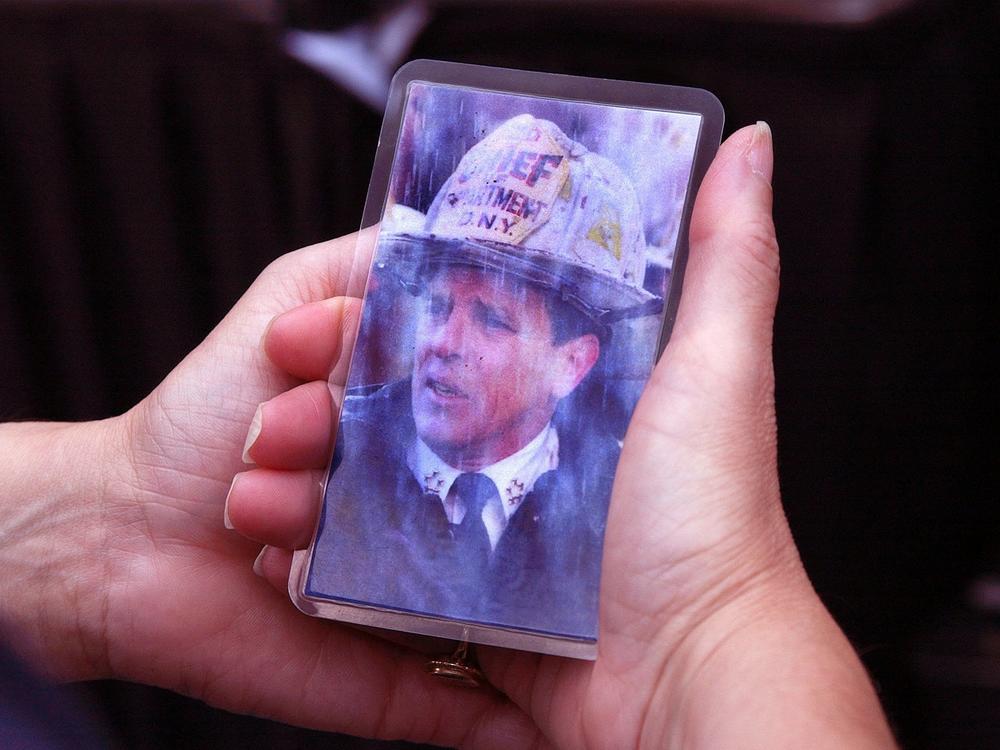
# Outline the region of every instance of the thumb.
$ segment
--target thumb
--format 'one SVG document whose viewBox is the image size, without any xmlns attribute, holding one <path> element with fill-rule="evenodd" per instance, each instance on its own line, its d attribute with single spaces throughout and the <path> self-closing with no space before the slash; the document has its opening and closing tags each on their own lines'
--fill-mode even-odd
<svg viewBox="0 0 1000 750">
<path fill-rule="evenodd" d="M 671 345 L 676 348 L 693 346 L 700 366 L 728 381 L 761 375 L 761 368 L 770 371 L 772 328 L 778 290 L 779 254 L 771 212 L 773 155 L 771 131 L 765 122 L 739 130 L 723 143 L 702 184 L 695 203 L 690 230 L 690 255 Z"/>
<path fill-rule="evenodd" d="M 689 259 L 675 325 L 666 349 L 638 403 L 623 446 L 609 514 L 602 582 L 602 635 L 627 633 L 635 644 L 636 611 L 652 612 L 647 623 L 664 623 L 663 612 L 678 614 L 699 603 L 717 607 L 719 591 L 732 591 L 777 560 L 794 560 L 794 549 L 782 515 L 777 470 L 771 334 L 778 287 L 778 253 L 770 211 L 773 152 L 769 127 L 760 124 L 739 130 L 722 145 L 700 187 L 692 216 Z M 661 596 L 635 583 L 656 580 Z M 628 602 L 620 593 L 640 590 L 642 595 Z"/>
<path fill-rule="evenodd" d="M 717 483 L 722 475 L 739 491 L 736 506 L 753 507 L 744 499 L 754 495 L 778 509 L 776 428 L 772 355 L 772 331 L 778 291 L 778 250 L 771 213 L 773 149 L 770 129 L 764 122 L 738 130 L 720 148 L 700 187 L 692 215 L 689 258 L 676 320 L 669 343 L 647 386 L 633 420 L 673 439 L 665 454 L 677 457 L 679 475 Z"/>
</svg>

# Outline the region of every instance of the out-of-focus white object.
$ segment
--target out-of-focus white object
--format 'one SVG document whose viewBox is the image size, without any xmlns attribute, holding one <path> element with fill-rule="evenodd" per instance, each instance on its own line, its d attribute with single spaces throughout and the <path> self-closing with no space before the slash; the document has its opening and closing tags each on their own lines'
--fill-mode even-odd
<svg viewBox="0 0 1000 750">
<path fill-rule="evenodd" d="M 335 81 L 377 111 L 384 111 L 392 75 L 405 58 L 415 40 L 430 20 L 430 12 L 424 0 L 411 0 L 386 13 L 336 32 L 315 32 L 292 30 L 285 33 L 284 45 L 287 52 Z"/>
</svg>

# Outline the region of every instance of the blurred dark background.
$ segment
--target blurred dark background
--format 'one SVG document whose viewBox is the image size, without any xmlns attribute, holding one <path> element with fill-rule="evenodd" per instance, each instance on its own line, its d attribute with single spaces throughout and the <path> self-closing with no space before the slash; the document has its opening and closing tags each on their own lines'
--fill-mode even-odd
<svg viewBox="0 0 1000 750">
<path fill-rule="evenodd" d="M 653 0 L 622 2 L 539 0 L 338 3 L 313 0 L 119 0 L 112 2 L 2 0 L 0 18 L 0 419 L 90 419 L 122 412 L 143 396 L 207 333 L 264 265 L 283 251 L 356 230 L 362 213 L 389 72 L 406 59 L 423 57 L 708 88 L 726 105 L 728 132 L 761 118 L 771 123 L 776 140 L 775 213 L 782 250 L 782 290 L 775 332 L 781 480 L 788 517 L 815 586 L 864 658 L 905 748 L 1000 747 L 1000 517 L 997 507 L 994 388 L 997 183 L 997 50 L 1000 6 L 996 1 L 874 0 Z M 126 747 L 210 747 L 226 742 L 273 747 L 387 747 L 226 714 L 161 691 L 106 681 L 87 688 Z"/>
</svg>

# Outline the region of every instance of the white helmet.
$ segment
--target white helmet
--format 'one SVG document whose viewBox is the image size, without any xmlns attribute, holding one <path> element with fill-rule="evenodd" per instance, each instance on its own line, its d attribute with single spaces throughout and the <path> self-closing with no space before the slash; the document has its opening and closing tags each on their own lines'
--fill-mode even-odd
<svg viewBox="0 0 1000 750">
<path fill-rule="evenodd" d="M 511 274 L 555 292 L 601 322 L 660 312 L 663 300 L 642 287 L 647 258 L 639 203 L 633 186 L 616 165 L 567 137 L 554 123 L 524 113 L 507 121 L 470 149 L 438 192 L 419 231 L 392 231 L 390 220 L 379 242 L 389 254 L 385 264 L 408 285 L 417 284 L 426 271 L 444 264 L 469 265 Z"/>
</svg>

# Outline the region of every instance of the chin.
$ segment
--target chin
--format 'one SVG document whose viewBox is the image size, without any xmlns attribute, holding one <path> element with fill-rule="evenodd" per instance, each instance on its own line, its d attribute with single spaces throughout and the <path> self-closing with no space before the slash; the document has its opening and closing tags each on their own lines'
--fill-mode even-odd
<svg viewBox="0 0 1000 750">
<path fill-rule="evenodd" d="M 425 443 L 437 452 L 440 449 L 454 450 L 461 447 L 468 437 L 465 431 L 461 428 L 462 422 L 451 418 L 447 419 L 439 415 L 414 414 L 417 434 Z"/>
</svg>

